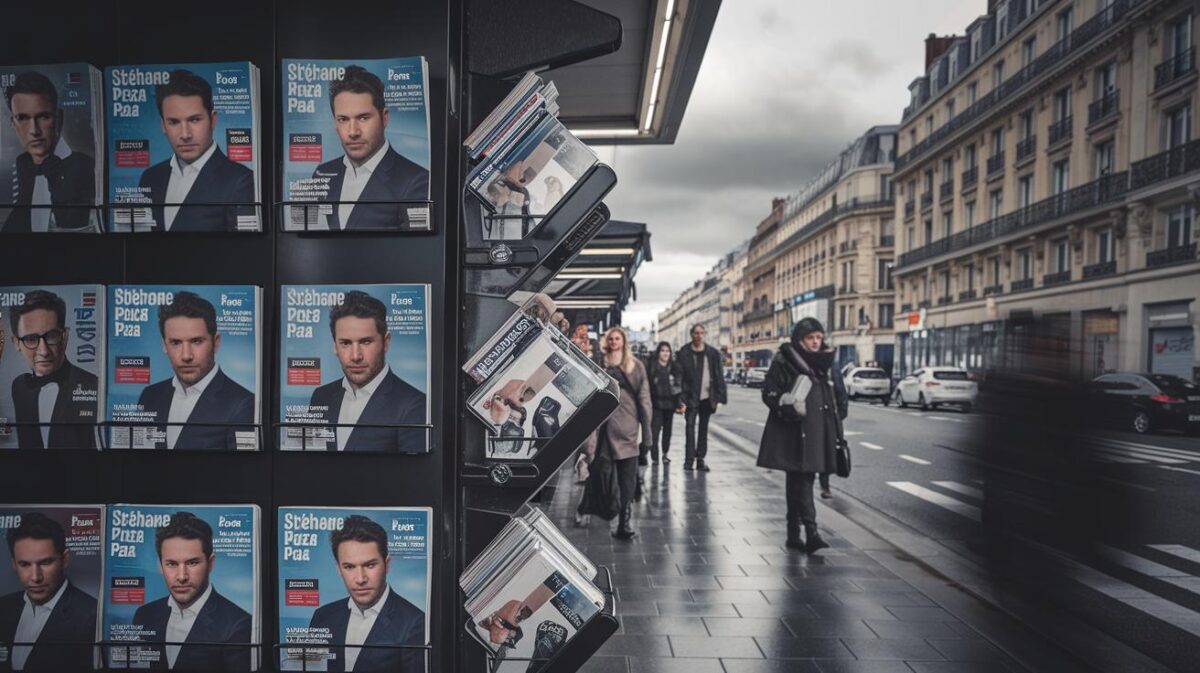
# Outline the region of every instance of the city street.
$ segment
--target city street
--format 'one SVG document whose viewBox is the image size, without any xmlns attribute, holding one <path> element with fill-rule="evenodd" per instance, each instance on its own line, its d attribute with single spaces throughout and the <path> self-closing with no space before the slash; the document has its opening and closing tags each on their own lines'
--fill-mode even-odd
<svg viewBox="0 0 1200 673">
<path fill-rule="evenodd" d="M 1032 543 L 1021 544 L 1008 569 L 1022 581 L 1008 577 L 1001 593 L 1012 599 L 1019 583 L 1021 597 L 1080 619 L 1128 645 L 1179 671 L 1191 667 L 1200 641 L 1200 518 L 1194 495 L 1200 487 L 1200 441 L 1181 435 L 1144 436 L 1103 431 L 1088 474 L 1105 491 L 1137 505 L 1135 522 L 1110 526 L 1087 550 L 1066 551 Z M 862 401 L 852 402 L 846 428 L 853 453 L 853 475 L 847 480 L 834 479 L 835 498 L 824 501 L 853 520 L 859 511 L 873 518 L 866 525 L 884 518 L 928 553 L 931 544 L 939 558 L 954 559 L 959 569 L 975 567 L 985 578 L 997 555 L 981 548 L 985 530 L 981 522 L 987 477 L 992 466 L 975 448 L 985 416 L 948 407 L 926 412 Z M 766 414 L 758 389 L 729 386 L 730 403 L 713 418 L 714 436 L 747 454 L 755 452 Z"/>
</svg>

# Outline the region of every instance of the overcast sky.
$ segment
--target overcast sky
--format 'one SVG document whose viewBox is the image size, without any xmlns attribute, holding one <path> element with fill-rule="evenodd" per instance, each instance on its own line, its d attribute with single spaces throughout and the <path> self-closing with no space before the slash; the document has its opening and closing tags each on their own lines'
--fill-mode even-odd
<svg viewBox="0 0 1200 673">
<path fill-rule="evenodd" d="M 908 99 L 907 85 L 923 71 L 924 38 L 930 33 L 959 35 L 972 20 L 986 11 L 986 0 L 723 0 L 675 145 L 643 147 L 599 147 L 598 154 L 617 171 L 619 183 L 606 200 L 615 219 L 643 222 L 649 225 L 654 262 L 642 266 L 635 279 L 639 298 L 626 310 L 624 324 L 641 329 L 726 253 L 747 237 L 769 212 L 771 198 L 795 192 L 853 140 L 873 125 L 898 123 Z"/>
</svg>

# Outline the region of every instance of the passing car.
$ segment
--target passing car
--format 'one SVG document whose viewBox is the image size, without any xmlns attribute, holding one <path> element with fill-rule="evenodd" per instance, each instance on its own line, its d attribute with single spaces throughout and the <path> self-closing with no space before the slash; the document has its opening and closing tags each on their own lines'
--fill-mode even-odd
<svg viewBox="0 0 1200 673">
<path fill-rule="evenodd" d="M 852 400 L 860 397 L 875 398 L 880 400 L 886 405 L 890 402 L 891 390 L 891 382 L 886 372 L 880 368 L 872 367 L 853 367 L 844 373 L 844 383 L 847 395 Z"/>
<path fill-rule="evenodd" d="M 897 384 L 893 393 L 893 400 L 903 407 L 913 404 L 918 405 L 924 411 L 943 405 L 956 405 L 966 413 L 973 407 L 978 393 L 978 386 L 963 368 L 944 366 L 923 367 L 900 380 Z"/>
<path fill-rule="evenodd" d="M 753 388 L 760 388 L 763 386 L 768 368 L 766 367 L 752 367 L 747 370 L 745 381 L 745 386 Z"/>
<path fill-rule="evenodd" d="M 1098 376 L 1088 386 L 1092 417 L 1140 434 L 1150 433 L 1160 429 L 1172 429 L 1190 433 L 1200 432 L 1200 386 L 1179 377 L 1165 374 L 1137 373 L 1112 373 Z"/>
</svg>

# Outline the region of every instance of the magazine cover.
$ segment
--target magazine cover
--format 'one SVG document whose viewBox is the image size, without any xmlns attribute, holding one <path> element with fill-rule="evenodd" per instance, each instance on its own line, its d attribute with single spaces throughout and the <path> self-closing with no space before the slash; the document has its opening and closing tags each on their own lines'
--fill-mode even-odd
<svg viewBox="0 0 1200 673">
<path fill-rule="evenodd" d="M 281 291 L 280 398 L 281 448 L 285 450 L 354 451 L 421 453 L 429 451 L 429 391 L 430 387 L 429 338 L 429 285 L 423 284 L 282 286 Z M 302 429 L 298 424 L 322 426 Z"/>
<path fill-rule="evenodd" d="M 119 285 L 109 287 L 108 354 L 109 360 L 106 419 L 113 423 L 107 448 L 233 450 L 259 450 L 260 332 L 261 288 L 240 285 L 212 286 Z"/>
<path fill-rule="evenodd" d="M 420 647 L 429 643 L 429 607 L 431 580 L 431 508 L 381 508 L 285 507 L 278 510 L 279 643 L 305 646 L 281 649 L 279 667 L 285 671 L 398 671 L 417 673 L 427 671 L 426 651 Z M 355 642 L 375 648 L 345 647 L 352 612 L 378 611 L 368 633 L 358 633 Z"/>
<path fill-rule="evenodd" d="M 542 545 L 532 545 L 523 556 L 498 576 L 492 584 L 485 588 L 484 600 L 468 606 L 477 636 L 493 650 L 496 663 L 491 669 L 491 673 L 525 673 L 538 670 L 564 646 L 603 606 L 604 600 L 597 590 L 579 576 L 560 555 Z"/>
<path fill-rule="evenodd" d="M 121 204 L 148 204 L 141 207 L 112 207 L 109 228 L 113 231 L 260 231 L 260 151 L 258 68 L 249 62 L 113 66 L 105 69 L 105 86 L 109 96 L 107 120 L 109 188 L 109 202 Z"/>
<path fill-rule="evenodd" d="M 105 391 L 105 288 L 101 285 L 0 286 L 0 448 L 40 449 L 45 448 L 100 448 L 100 423 Z"/>
<path fill-rule="evenodd" d="M 106 663 L 112 668 L 143 668 L 197 671 L 250 671 L 258 668 L 256 646 L 260 641 L 259 579 L 260 515 L 257 505 L 139 505 L 121 504 L 108 507 L 108 528 L 104 578 L 103 637 L 115 643 L 152 643 L 135 647 L 113 644 L 106 649 Z M 198 643 L 247 643 L 248 648 L 205 646 Z M 191 619 L 172 620 L 172 613 L 195 611 Z"/>
<path fill-rule="evenodd" d="M 96 660 L 94 644 L 99 638 L 98 606 L 103 572 L 104 506 L 43 504 L 34 505 L 0 504 L 0 547 L 10 551 L 11 563 L 0 564 L 0 670 L 74 671 L 92 669 Z M 50 615 L 38 625 L 35 621 L 33 634 L 24 635 L 23 642 L 43 643 L 30 646 L 8 645 L 17 641 L 17 632 L 26 603 L 50 607 Z"/>
<path fill-rule="evenodd" d="M 100 71 L 87 63 L 0 67 L 0 99 L 5 107 L 3 116 L 8 123 L 0 124 L 0 233 L 84 232 L 99 233 L 101 228 L 98 209 L 103 192 L 103 149 L 104 145 L 102 80 Z"/>
<path fill-rule="evenodd" d="M 286 230 L 429 230 L 430 168 L 431 164 L 427 64 L 424 57 L 344 60 L 283 59 L 283 83 L 284 201 L 290 203 L 285 218 Z M 320 206 L 298 206 L 297 202 L 320 202 Z"/>
</svg>

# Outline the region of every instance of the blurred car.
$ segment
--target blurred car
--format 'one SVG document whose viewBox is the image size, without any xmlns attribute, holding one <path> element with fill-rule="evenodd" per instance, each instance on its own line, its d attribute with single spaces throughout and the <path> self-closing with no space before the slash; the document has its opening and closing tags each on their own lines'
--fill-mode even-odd
<svg viewBox="0 0 1200 673">
<path fill-rule="evenodd" d="M 1191 433 L 1200 432 L 1200 386 L 1174 375 L 1142 373 L 1112 373 L 1099 376 L 1089 384 L 1089 399 L 1096 419 L 1142 434 L 1150 433 L 1159 429 L 1173 429 Z"/>
<path fill-rule="evenodd" d="M 747 370 L 745 381 L 745 386 L 753 388 L 758 388 L 763 386 L 768 368 L 766 367 L 752 367 Z"/>
<path fill-rule="evenodd" d="M 902 407 L 912 404 L 919 405 L 922 410 L 928 410 L 941 405 L 953 405 L 960 406 L 964 412 L 970 411 L 974 404 L 978 393 L 977 383 L 971 379 L 964 369 L 956 367 L 938 366 L 921 368 L 897 382 L 892 399 Z"/>
<path fill-rule="evenodd" d="M 880 368 L 872 367 L 852 367 L 844 373 L 844 383 L 847 394 L 850 399 L 857 399 L 861 397 L 878 398 L 886 405 L 890 402 L 891 390 L 891 382 L 886 372 Z"/>
</svg>

